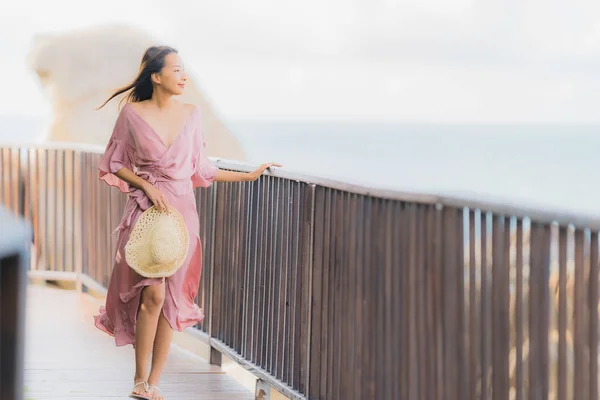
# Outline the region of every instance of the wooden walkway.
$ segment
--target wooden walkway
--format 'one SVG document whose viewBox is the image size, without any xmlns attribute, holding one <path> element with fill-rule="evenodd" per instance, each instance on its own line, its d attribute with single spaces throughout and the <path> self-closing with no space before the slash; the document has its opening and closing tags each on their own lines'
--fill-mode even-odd
<svg viewBox="0 0 600 400">
<path fill-rule="evenodd" d="M 134 370 L 133 346 L 115 347 L 113 338 L 95 328 L 92 322 L 92 315 L 97 309 L 97 303 L 85 295 L 81 295 L 76 292 L 34 285 L 29 285 L 27 300 L 25 374 L 25 399 L 47 400 L 58 399 L 79 400 L 110 399 L 127 399 L 131 388 Z M 210 364 L 205 360 L 173 345 L 160 386 L 166 400 L 254 399 L 254 395 L 219 368 Z"/>
</svg>

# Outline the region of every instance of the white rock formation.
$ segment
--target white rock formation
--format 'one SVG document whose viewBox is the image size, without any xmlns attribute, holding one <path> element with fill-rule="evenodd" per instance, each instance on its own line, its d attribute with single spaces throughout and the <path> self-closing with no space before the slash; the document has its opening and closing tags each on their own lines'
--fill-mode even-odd
<svg viewBox="0 0 600 400">
<path fill-rule="evenodd" d="M 49 141 L 63 141 L 105 145 L 109 139 L 117 113 L 117 106 L 121 97 L 114 99 L 101 110 L 95 110 L 116 89 L 129 83 L 136 76 L 144 50 L 151 45 L 161 44 L 142 31 L 124 26 L 119 25 L 90 28 L 55 34 L 36 35 L 29 53 L 29 63 L 38 76 L 42 86 L 47 93 L 53 108 L 53 119 L 45 139 Z M 224 124 L 200 89 L 194 76 L 190 75 L 189 85 L 180 100 L 195 104 L 200 108 L 203 116 L 204 130 L 209 156 L 245 161 L 245 155 L 239 142 Z M 186 54 L 180 54 L 184 60 Z"/>
</svg>

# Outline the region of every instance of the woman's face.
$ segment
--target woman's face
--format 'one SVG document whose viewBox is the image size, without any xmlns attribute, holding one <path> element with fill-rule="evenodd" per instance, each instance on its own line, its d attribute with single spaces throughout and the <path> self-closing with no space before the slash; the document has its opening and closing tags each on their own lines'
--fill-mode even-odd
<svg viewBox="0 0 600 400">
<path fill-rule="evenodd" d="M 184 91 L 187 78 L 182 61 L 178 54 L 174 53 L 170 53 L 165 58 L 165 65 L 157 77 L 160 88 L 166 92 L 175 95 L 181 95 Z"/>
</svg>

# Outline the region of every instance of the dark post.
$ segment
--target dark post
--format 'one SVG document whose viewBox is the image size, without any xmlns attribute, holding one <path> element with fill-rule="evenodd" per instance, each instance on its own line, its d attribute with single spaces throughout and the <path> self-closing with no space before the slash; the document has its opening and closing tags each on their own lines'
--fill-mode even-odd
<svg viewBox="0 0 600 400">
<path fill-rule="evenodd" d="M 31 231 L 28 225 L 18 220 L 4 208 L 0 207 L 0 399 L 7 399 L 22 400 L 24 393 L 23 371 L 24 365 L 25 309 L 27 270 L 30 258 Z"/>
</svg>

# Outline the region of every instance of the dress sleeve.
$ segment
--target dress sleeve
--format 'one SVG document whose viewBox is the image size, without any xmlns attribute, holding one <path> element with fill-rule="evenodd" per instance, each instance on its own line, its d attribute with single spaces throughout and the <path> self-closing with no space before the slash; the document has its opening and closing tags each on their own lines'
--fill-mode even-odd
<svg viewBox="0 0 600 400">
<path fill-rule="evenodd" d="M 123 167 L 132 170 L 132 160 L 130 140 L 130 134 L 129 127 L 126 116 L 127 104 L 121 111 L 118 116 L 111 136 L 98 166 L 99 172 L 99 179 L 105 181 L 108 185 L 117 187 L 123 192 L 129 192 L 128 184 L 113 174 Z"/>
<path fill-rule="evenodd" d="M 193 188 L 202 187 L 209 187 L 215 180 L 218 169 L 208 158 L 206 154 L 204 137 L 200 129 L 200 139 L 198 145 L 197 154 L 194 165 L 194 173 L 192 177 Z"/>
</svg>

